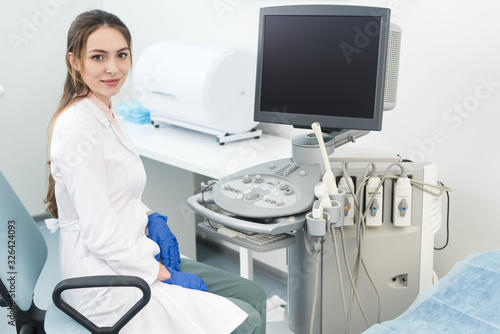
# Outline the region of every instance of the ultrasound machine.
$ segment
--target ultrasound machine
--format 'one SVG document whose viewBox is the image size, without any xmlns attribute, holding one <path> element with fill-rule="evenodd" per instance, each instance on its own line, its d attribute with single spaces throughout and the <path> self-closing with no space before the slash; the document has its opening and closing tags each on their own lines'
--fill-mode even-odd
<svg viewBox="0 0 500 334">
<path fill-rule="evenodd" d="M 383 111 L 393 109 L 396 103 L 401 29 L 390 21 L 390 9 L 360 6 L 326 5 L 296 5 L 262 8 L 260 12 L 254 121 L 290 125 L 296 128 L 312 129 L 310 133 L 292 139 L 292 156 L 248 168 L 218 180 L 202 184 L 202 192 L 189 198 L 188 205 L 205 220 L 197 226 L 203 232 L 252 251 L 263 252 L 283 248 L 287 250 L 288 278 L 288 316 L 290 329 L 296 333 L 360 333 L 374 323 L 397 317 L 413 302 L 419 292 L 433 284 L 433 252 L 434 236 L 441 224 L 441 191 L 438 186 L 438 169 L 436 164 L 404 161 L 397 156 L 383 156 L 376 153 L 347 156 L 336 155 L 335 149 L 373 131 L 381 131 Z"/>
</svg>

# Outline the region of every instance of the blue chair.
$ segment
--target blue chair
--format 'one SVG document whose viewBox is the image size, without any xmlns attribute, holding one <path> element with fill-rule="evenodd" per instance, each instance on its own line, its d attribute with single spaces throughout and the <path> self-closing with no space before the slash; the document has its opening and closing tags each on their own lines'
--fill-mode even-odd
<svg viewBox="0 0 500 334">
<path fill-rule="evenodd" d="M 15 322 L 17 333 L 57 334 L 62 333 L 106 333 L 115 334 L 149 302 L 151 295 L 150 287 L 142 278 L 131 276 L 94 276 L 66 279 L 57 284 L 52 295 L 53 302 L 45 311 L 39 308 L 33 303 L 34 290 L 47 258 L 47 246 L 44 238 L 35 222 L 1 172 L 0 173 L 0 306 L 9 308 L 11 321 Z M 141 289 L 143 295 L 141 299 L 130 308 L 128 312 L 111 327 L 98 327 L 64 301 L 61 294 L 66 290 L 71 289 L 102 287 L 123 287 L 123 286 Z"/>
</svg>

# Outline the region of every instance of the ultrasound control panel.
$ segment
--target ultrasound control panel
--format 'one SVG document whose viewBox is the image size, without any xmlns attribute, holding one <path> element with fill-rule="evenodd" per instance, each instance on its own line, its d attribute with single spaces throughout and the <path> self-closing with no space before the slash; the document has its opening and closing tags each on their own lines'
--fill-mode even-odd
<svg viewBox="0 0 500 334">
<path fill-rule="evenodd" d="M 319 165 L 298 165 L 288 158 L 254 166 L 222 179 L 215 183 L 212 192 L 214 202 L 222 209 L 239 216 L 259 219 L 293 215 L 310 209 L 314 200 L 314 186 L 320 181 L 321 173 Z"/>
</svg>

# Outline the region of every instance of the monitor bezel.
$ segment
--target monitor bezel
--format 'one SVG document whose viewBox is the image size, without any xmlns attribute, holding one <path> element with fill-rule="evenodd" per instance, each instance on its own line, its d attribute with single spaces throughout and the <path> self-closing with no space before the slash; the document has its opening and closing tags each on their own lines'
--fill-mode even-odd
<svg viewBox="0 0 500 334">
<path fill-rule="evenodd" d="M 257 51 L 256 85 L 254 111 L 254 121 L 279 124 L 288 124 L 298 128 L 310 128 L 312 123 L 319 122 L 324 132 L 332 132 L 350 130 L 382 130 L 382 117 L 384 106 L 384 93 L 390 22 L 390 8 L 360 6 L 338 5 L 294 5 L 289 6 L 265 7 L 260 9 L 258 46 Z M 380 28 L 375 97 L 373 118 L 361 118 L 317 115 L 307 114 L 286 113 L 260 110 L 261 89 L 265 22 L 265 17 L 270 15 L 291 16 L 305 15 L 310 16 L 368 16 L 380 18 Z"/>
</svg>

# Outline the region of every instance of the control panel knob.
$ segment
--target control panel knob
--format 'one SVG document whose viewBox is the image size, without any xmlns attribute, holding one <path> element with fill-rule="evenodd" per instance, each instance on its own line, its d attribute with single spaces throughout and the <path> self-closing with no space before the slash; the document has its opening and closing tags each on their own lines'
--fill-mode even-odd
<svg viewBox="0 0 500 334">
<path fill-rule="evenodd" d="M 270 163 L 269 166 L 270 169 L 273 169 L 277 166 L 273 163 Z"/>
<path fill-rule="evenodd" d="M 280 190 L 284 190 L 288 189 L 288 184 L 284 182 L 280 182 L 279 188 Z"/>
<path fill-rule="evenodd" d="M 258 183 L 262 183 L 263 181 L 262 177 L 260 176 L 262 175 L 256 175 L 255 178 L 255 182 Z"/>
<path fill-rule="evenodd" d="M 244 175 L 243 180 L 244 183 L 249 183 L 251 182 L 251 178 L 247 175 Z"/>
</svg>

